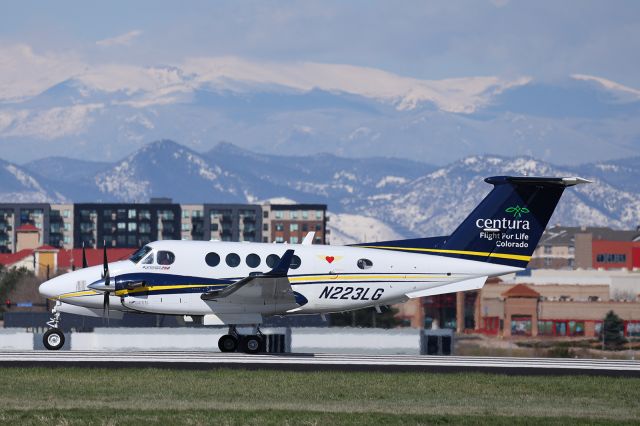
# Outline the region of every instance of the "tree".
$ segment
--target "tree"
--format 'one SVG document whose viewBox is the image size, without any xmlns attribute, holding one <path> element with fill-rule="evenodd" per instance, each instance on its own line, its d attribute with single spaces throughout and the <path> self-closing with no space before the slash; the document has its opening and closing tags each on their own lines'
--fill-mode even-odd
<svg viewBox="0 0 640 426">
<path fill-rule="evenodd" d="M 611 310 L 607 314 L 603 322 L 603 337 L 604 347 L 609 350 L 621 350 L 626 340 L 624 337 L 624 321 Z"/>
<path fill-rule="evenodd" d="M 367 308 L 349 312 L 335 313 L 330 315 L 330 322 L 331 326 L 353 327 L 378 328 L 393 328 L 399 326 L 402 322 L 395 317 L 397 310 L 389 306 L 381 306 L 382 313 L 378 314 L 374 308 Z"/>
</svg>

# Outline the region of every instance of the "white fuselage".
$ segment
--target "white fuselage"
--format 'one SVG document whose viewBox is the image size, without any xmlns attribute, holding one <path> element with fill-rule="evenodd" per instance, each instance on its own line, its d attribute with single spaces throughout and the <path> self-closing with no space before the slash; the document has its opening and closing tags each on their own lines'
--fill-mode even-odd
<svg viewBox="0 0 640 426">
<path fill-rule="evenodd" d="M 148 245 L 151 250 L 137 263 L 127 260 L 109 263 L 110 279 L 115 282 L 129 278 L 146 282 L 143 287 L 120 290 L 110 294 L 110 310 L 176 315 L 243 314 L 276 315 L 326 313 L 353 310 L 371 306 L 392 304 L 407 300 L 412 293 L 441 286 L 439 293 L 447 293 L 447 285 L 480 277 L 496 276 L 521 270 L 515 267 L 429 254 L 344 246 L 298 245 L 258 243 L 238 243 L 211 241 L 158 241 Z M 257 272 L 268 272 L 274 267 L 266 264 L 267 256 L 274 254 L 281 257 L 287 249 L 293 249 L 300 260 L 300 267 L 288 269 L 288 278 L 296 295 L 297 305 L 254 304 L 230 303 L 224 300 L 204 300 L 200 297 L 204 292 L 224 287 Z M 101 279 L 103 266 L 95 266 L 61 275 L 42 284 L 40 291 L 46 297 L 76 306 L 102 310 L 104 294 L 88 289 L 88 285 Z M 170 251 L 176 257 L 170 265 L 157 264 L 158 251 Z M 209 266 L 205 260 L 208 253 L 216 253 L 220 260 L 216 266 Z M 229 254 L 237 254 L 241 261 L 236 267 L 227 264 L 226 259 Z M 257 267 L 248 267 L 247 258 L 250 254 L 258 255 L 260 261 Z M 155 255 L 153 263 L 145 263 L 149 254 Z"/>
</svg>

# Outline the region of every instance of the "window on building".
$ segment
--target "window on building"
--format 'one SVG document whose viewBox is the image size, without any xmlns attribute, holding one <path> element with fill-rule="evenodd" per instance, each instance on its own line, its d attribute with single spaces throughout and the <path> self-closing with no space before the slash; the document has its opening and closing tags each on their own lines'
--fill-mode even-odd
<svg viewBox="0 0 640 426">
<path fill-rule="evenodd" d="M 268 241 L 268 237 L 264 236 L 263 238 L 263 242 L 266 243 L 268 243 L 269 239 Z"/>
<path fill-rule="evenodd" d="M 70 244 L 71 242 L 71 237 L 67 235 L 66 234 L 63 238 L 64 243 L 66 244 Z"/>
<path fill-rule="evenodd" d="M 195 218 L 199 218 L 203 217 L 203 211 L 201 210 L 193 210 L 192 213 L 192 217 Z"/>
<path fill-rule="evenodd" d="M 278 243 L 282 243 L 284 242 L 284 238 L 281 236 L 276 236 L 275 238 L 275 242 Z"/>
<path fill-rule="evenodd" d="M 246 263 L 249 267 L 254 268 L 258 267 L 260 265 L 261 261 L 260 257 L 256 254 L 252 253 L 246 256 Z"/>
<path fill-rule="evenodd" d="M 128 235 L 127 238 L 127 242 L 128 246 L 133 247 L 137 245 L 136 235 Z"/>
<path fill-rule="evenodd" d="M 544 254 L 551 254 L 552 252 L 552 246 L 550 245 L 544 245 Z"/>
<path fill-rule="evenodd" d="M 308 211 L 305 210 L 301 212 L 302 219 L 308 219 Z"/>
<path fill-rule="evenodd" d="M 275 254 L 269 254 L 266 259 L 266 263 L 269 268 L 274 268 L 280 261 L 280 256 L 279 256 Z"/>
<path fill-rule="evenodd" d="M 184 231 L 189 231 L 191 229 L 191 225 L 188 223 L 182 223 L 181 226 L 181 230 Z"/>
<path fill-rule="evenodd" d="M 158 251 L 157 256 L 157 263 L 160 265 L 169 265 L 173 264 L 175 260 L 175 256 L 173 252 L 167 251 Z"/>
<path fill-rule="evenodd" d="M 299 241 L 298 237 L 294 236 L 290 237 L 290 243 L 293 244 L 297 244 Z"/>
<path fill-rule="evenodd" d="M 208 266 L 213 267 L 217 266 L 220 262 L 220 257 L 217 253 L 213 252 L 209 252 L 205 257 L 205 261 Z"/>
<path fill-rule="evenodd" d="M 219 224 L 215 223 L 212 223 L 211 226 L 211 231 L 218 231 L 219 229 Z"/>
<path fill-rule="evenodd" d="M 137 223 L 135 222 L 129 222 L 127 226 L 128 233 L 129 232 L 135 232 L 137 229 Z"/>
<path fill-rule="evenodd" d="M 294 210 L 292 211 L 290 211 L 290 218 L 293 219 L 297 219 L 298 217 L 298 212 Z"/>
<path fill-rule="evenodd" d="M 370 269 L 373 265 L 372 261 L 368 259 L 364 258 L 357 260 L 357 264 L 358 268 L 363 269 Z"/>
<path fill-rule="evenodd" d="M 626 332 L 626 336 L 631 337 L 639 337 L 640 335 L 640 322 L 636 321 L 631 321 L 627 323 Z"/>
<path fill-rule="evenodd" d="M 149 223 L 144 223 L 144 222 L 139 224 L 139 233 L 145 233 L 147 234 L 151 232 L 151 227 Z"/>
<path fill-rule="evenodd" d="M 128 219 L 135 219 L 137 215 L 137 213 L 135 209 L 129 209 L 128 212 Z"/>
<path fill-rule="evenodd" d="M 317 220 L 321 220 L 323 217 L 323 212 L 321 210 L 317 210 L 315 216 Z"/>
<path fill-rule="evenodd" d="M 315 227 L 315 231 L 321 231 L 322 227 L 322 225 L 320 224 L 316 224 Z"/>
<path fill-rule="evenodd" d="M 531 316 L 512 316 L 511 325 L 511 332 L 514 336 L 518 335 L 529 336 L 531 335 Z"/>
<path fill-rule="evenodd" d="M 118 222 L 117 224 L 117 228 L 118 230 L 122 230 L 126 229 L 126 223 L 124 222 Z"/>
<path fill-rule="evenodd" d="M 600 253 L 602 254 L 597 254 L 596 258 L 596 262 L 601 263 L 626 263 L 626 254 L 612 254 Z"/>
<path fill-rule="evenodd" d="M 572 336 L 584 336 L 585 329 L 585 325 L 583 321 L 569 321 L 568 323 L 569 335 Z"/>
<path fill-rule="evenodd" d="M 240 263 L 240 257 L 238 254 L 234 253 L 230 253 L 226 256 L 225 260 L 227 265 L 231 267 L 237 267 Z"/>
<path fill-rule="evenodd" d="M 538 331 L 539 335 L 546 336 L 552 336 L 553 334 L 553 321 L 538 321 Z"/>
<path fill-rule="evenodd" d="M 139 220 L 149 220 L 151 219 L 151 215 L 150 210 L 149 210 L 144 209 L 139 211 Z"/>
<path fill-rule="evenodd" d="M 284 215 L 283 216 L 283 211 L 275 211 L 275 218 L 278 219 L 283 219 Z"/>
<path fill-rule="evenodd" d="M 65 218 L 69 218 L 70 216 L 70 211 L 69 209 L 65 209 L 64 211 L 63 209 L 63 217 Z"/>
<path fill-rule="evenodd" d="M 65 231 L 69 231 L 71 227 L 70 222 L 69 224 L 68 222 L 63 224 L 63 228 Z"/>
<path fill-rule="evenodd" d="M 308 224 L 304 223 L 303 225 L 302 223 L 302 231 L 304 232 L 308 232 Z"/>
<path fill-rule="evenodd" d="M 269 229 L 269 227 L 267 223 L 264 223 L 263 226 L 263 231 L 268 231 Z"/>
<path fill-rule="evenodd" d="M 263 218 L 265 218 L 265 219 L 269 217 L 269 212 L 267 211 L 263 211 Z"/>
<path fill-rule="evenodd" d="M 291 223 L 290 226 L 290 231 L 298 231 L 299 227 L 300 226 L 296 223 Z"/>
<path fill-rule="evenodd" d="M 276 231 L 283 231 L 284 227 L 282 223 L 276 223 L 275 228 Z"/>
<path fill-rule="evenodd" d="M 552 263 L 552 259 L 548 257 L 545 257 L 544 260 L 544 266 L 547 267 L 551 267 Z"/>
<path fill-rule="evenodd" d="M 321 244 L 322 242 L 322 241 L 321 237 L 317 236 L 315 238 L 315 243 L 317 244 Z"/>
</svg>

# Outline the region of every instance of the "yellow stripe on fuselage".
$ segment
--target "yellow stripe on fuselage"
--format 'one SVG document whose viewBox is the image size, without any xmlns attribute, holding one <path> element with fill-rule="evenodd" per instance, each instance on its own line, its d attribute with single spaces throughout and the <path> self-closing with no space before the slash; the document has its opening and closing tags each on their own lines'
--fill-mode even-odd
<svg viewBox="0 0 640 426">
<path fill-rule="evenodd" d="M 87 290 L 83 291 L 78 291 L 70 293 L 63 294 L 59 296 L 58 296 L 54 299 L 61 299 L 73 297 L 86 296 L 95 295 L 99 294 L 99 293 L 92 290 Z"/>
<path fill-rule="evenodd" d="M 427 252 L 451 254 L 457 254 L 473 256 L 488 257 L 500 258 L 524 261 L 529 262 L 532 256 L 517 255 L 513 254 L 496 253 L 472 251 L 456 250 L 441 249 L 419 248 L 398 247 L 390 246 L 358 246 L 363 248 L 384 249 L 393 250 Z"/>
<path fill-rule="evenodd" d="M 316 281 L 335 280 L 339 278 L 339 280 L 353 280 L 355 281 L 362 280 L 381 279 L 379 280 L 392 279 L 405 279 L 409 280 L 414 279 L 437 278 L 450 278 L 450 276 L 442 275 L 413 275 L 409 274 L 395 275 L 358 275 L 360 274 L 352 275 L 343 275 L 338 273 L 336 274 L 326 275 L 308 276 L 290 277 L 289 281 L 293 283 L 298 282 Z"/>
</svg>

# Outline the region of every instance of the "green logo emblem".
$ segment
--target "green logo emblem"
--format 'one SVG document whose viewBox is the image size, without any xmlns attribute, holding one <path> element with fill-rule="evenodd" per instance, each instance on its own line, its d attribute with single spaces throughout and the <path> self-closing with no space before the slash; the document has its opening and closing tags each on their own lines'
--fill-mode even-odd
<svg viewBox="0 0 640 426">
<path fill-rule="evenodd" d="M 519 218 L 524 214 L 530 213 L 529 209 L 525 207 L 521 207 L 517 205 L 513 207 L 509 207 L 504 211 L 508 213 L 513 213 L 513 217 L 515 218 Z"/>
</svg>

